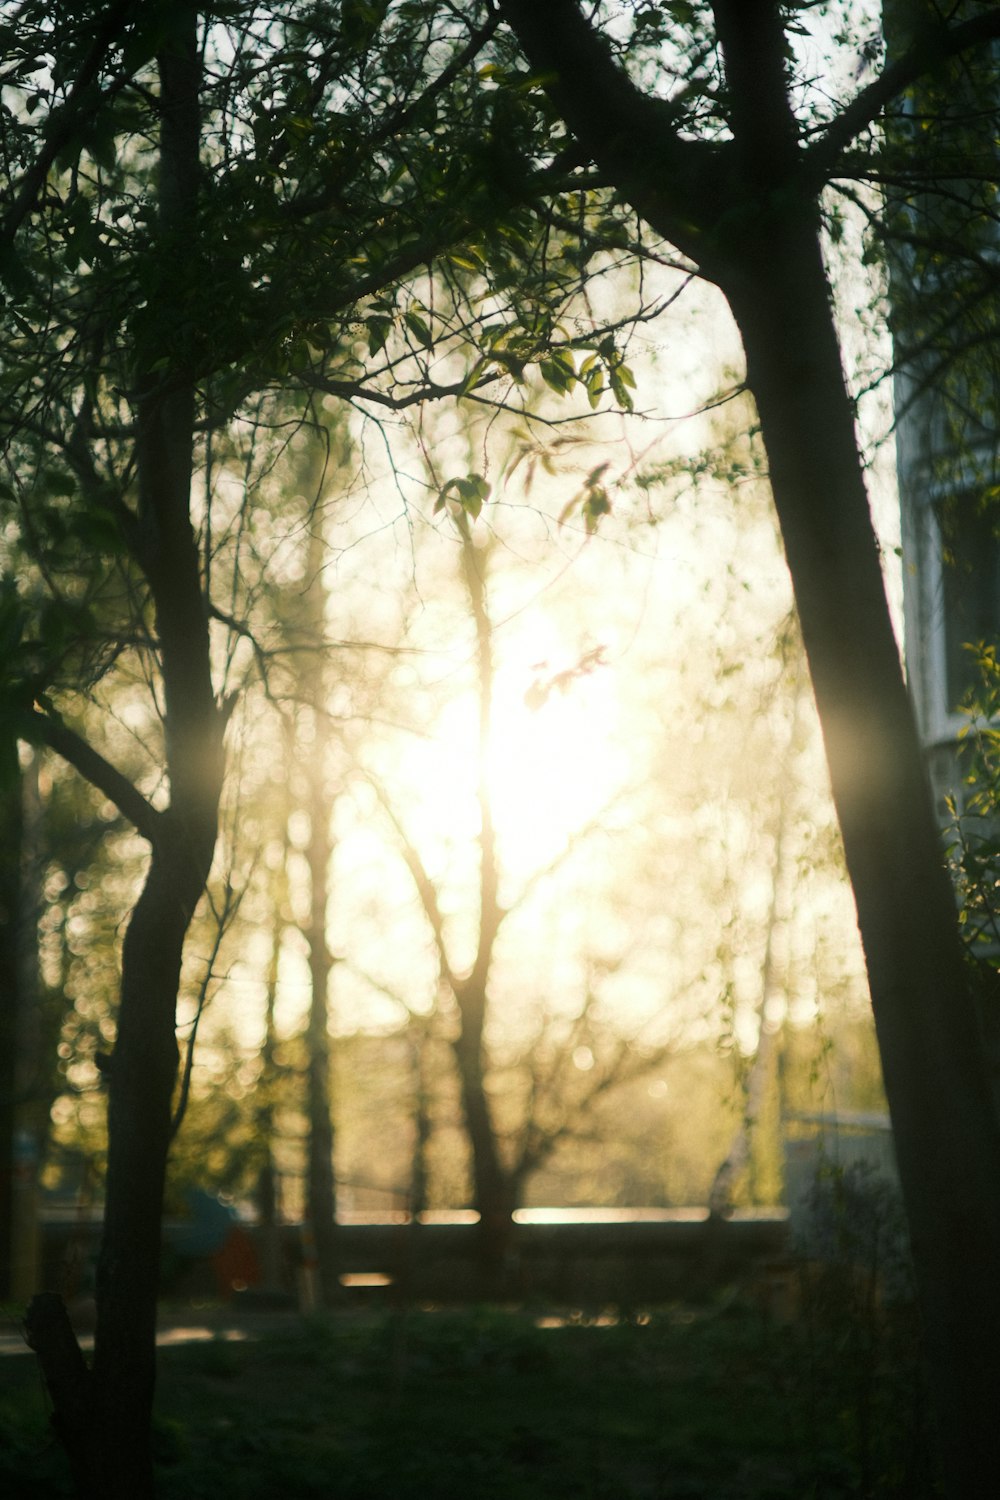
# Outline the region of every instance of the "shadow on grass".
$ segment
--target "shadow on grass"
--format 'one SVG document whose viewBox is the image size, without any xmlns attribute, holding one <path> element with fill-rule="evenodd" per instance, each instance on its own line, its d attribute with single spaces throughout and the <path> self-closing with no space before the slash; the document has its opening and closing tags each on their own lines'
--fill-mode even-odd
<svg viewBox="0 0 1000 1500">
<path fill-rule="evenodd" d="M 340 1314 L 235 1343 L 221 1338 L 161 1350 L 156 1442 L 162 1500 L 311 1500 L 366 1500 L 383 1495 L 399 1500 L 563 1500 L 846 1500 L 850 1498 L 929 1500 L 936 1492 L 922 1427 L 923 1411 L 908 1315 L 899 1310 L 864 1332 L 812 1319 L 785 1325 L 731 1297 L 698 1308 L 673 1306 L 626 1317 L 491 1309 Z M 26 1356 L 0 1361 L 0 1492 L 12 1500 L 41 1500 L 70 1494 L 33 1362 Z"/>
</svg>

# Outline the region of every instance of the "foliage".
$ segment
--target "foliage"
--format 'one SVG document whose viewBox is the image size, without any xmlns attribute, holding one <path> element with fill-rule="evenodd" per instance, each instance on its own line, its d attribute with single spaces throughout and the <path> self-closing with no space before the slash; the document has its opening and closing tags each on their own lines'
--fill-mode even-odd
<svg viewBox="0 0 1000 1500">
<path fill-rule="evenodd" d="M 917 435 L 915 449 L 932 471 L 946 501 L 942 518 L 946 532 L 969 510 L 970 495 L 995 483 L 998 421 L 996 365 L 1000 308 L 992 259 L 1000 227 L 1000 210 L 996 182 L 995 102 L 1000 80 L 996 47 L 984 44 L 971 55 L 942 59 L 886 111 L 884 143 L 870 179 L 883 197 L 877 220 L 871 215 L 871 253 L 886 255 L 891 276 L 891 316 L 896 363 L 904 375 L 897 388 L 897 415 L 913 412 L 919 421 L 933 408 L 933 426 Z M 930 6 L 893 4 L 886 5 L 886 34 L 891 55 L 901 53 L 931 21 Z M 954 13 L 970 20 L 983 17 L 989 7 L 974 3 L 955 7 Z"/>
<path fill-rule="evenodd" d="M 970 952 L 992 963 L 1000 933 L 1000 907 L 997 896 L 1000 838 L 998 827 L 1000 804 L 1000 663 L 995 644 L 971 643 L 964 649 L 975 661 L 978 685 L 968 693 L 963 709 L 966 719 L 960 734 L 960 766 L 962 781 L 960 795 L 951 800 L 950 862 L 961 907 L 961 917 Z"/>
</svg>

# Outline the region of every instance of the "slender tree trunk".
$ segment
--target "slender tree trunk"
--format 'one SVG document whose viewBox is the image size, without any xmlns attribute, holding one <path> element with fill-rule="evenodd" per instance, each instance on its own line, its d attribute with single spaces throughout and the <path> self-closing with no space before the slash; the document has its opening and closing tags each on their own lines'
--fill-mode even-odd
<svg viewBox="0 0 1000 1500">
<path fill-rule="evenodd" d="M 773 987 L 774 969 L 774 941 L 784 886 L 785 850 L 792 752 L 797 736 L 802 688 L 802 673 L 798 670 L 787 747 L 778 790 L 779 799 L 774 831 L 775 846 L 771 895 L 767 920 L 762 966 L 757 1045 L 746 1076 L 743 1113 L 726 1154 L 716 1171 L 708 1197 L 709 1215 L 715 1219 L 732 1213 L 734 1192 L 750 1162 L 755 1133 L 763 1112 L 770 1087 L 775 1078 L 780 1033 L 767 1026 L 767 1010 Z"/>
<path fill-rule="evenodd" d="M 334 1140 L 331 1094 L 331 1056 L 329 1026 L 329 976 L 332 962 L 326 939 L 326 920 L 328 904 L 328 873 L 331 851 L 329 832 L 330 809 L 323 777 L 319 775 L 321 735 L 313 747 L 316 758 L 310 778 L 310 834 L 307 855 L 311 881 L 310 916 L 307 932 L 311 992 L 307 1032 L 307 1104 L 308 1128 L 307 1179 L 307 1214 L 315 1238 L 322 1298 L 328 1304 L 337 1298 L 338 1285 L 336 1261 L 336 1195 L 333 1162 Z"/>
<path fill-rule="evenodd" d="M 276 883 L 278 888 L 273 900 L 271 946 L 266 980 L 265 1025 L 260 1057 L 260 1101 L 256 1116 L 256 1132 L 261 1159 L 256 1188 L 256 1205 L 261 1237 L 263 1284 L 269 1290 L 277 1290 L 281 1284 L 281 1261 L 278 1238 L 280 1204 L 274 1147 L 275 1137 L 276 1089 L 278 1074 L 275 1011 L 280 962 L 283 921 L 284 861 Z"/>
<path fill-rule="evenodd" d="M 194 331 L 180 319 L 193 272 L 190 256 L 199 174 L 199 67 L 196 11 L 186 4 L 170 13 L 158 62 L 161 104 L 158 240 L 152 257 L 159 288 L 153 321 L 138 326 L 136 345 L 138 515 L 131 542 L 152 594 L 160 656 L 165 756 L 170 788 L 169 807 L 149 818 L 151 854 L 147 877 L 124 937 L 117 1035 L 109 1071 L 108 1154 L 104 1229 L 97 1270 L 97 1319 L 93 1365 L 88 1373 L 64 1319 L 46 1298 L 34 1306 L 28 1329 L 42 1362 L 80 1495 L 103 1500 L 148 1500 L 154 1494 L 150 1427 L 155 1374 L 155 1325 L 163 1196 L 178 1059 L 175 1012 L 185 937 L 209 872 L 215 844 L 223 765 L 223 721 L 214 699 L 200 561 L 189 513 L 193 455 L 194 391 L 178 368 L 164 368 L 164 348 Z"/>
<path fill-rule="evenodd" d="M 500 1158 L 495 1127 L 485 1086 L 485 1060 L 483 1042 L 483 1028 L 486 1002 L 484 993 L 474 993 L 471 984 L 459 985 L 460 1033 L 453 1045 L 460 1079 L 463 1112 L 472 1155 L 475 1207 L 480 1213 L 484 1224 L 496 1229 L 507 1202 L 506 1174 Z"/>
<path fill-rule="evenodd" d="M 498 898 L 499 870 L 488 774 L 488 760 L 494 689 L 493 629 L 488 607 L 487 586 L 488 549 L 474 544 L 465 514 L 456 517 L 462 545 L 463 572 L 476 632 L 477 687 L 479 715 L 477 755 L 480 877 L 478 945 L 472 969 L 466 979 L 452 985 L 460 1014 L 460 1031 L 455 1046 L 467 1134 L 472 1154 L 476 1209 L 480 1215 L 481 1267 L 486 1291 L 502 1291 L 511 1232 L 515 1186 L 510 1171 L 504 1166 L 485 1081 L 484 1031 L 487 1013 L 489 980 L 496 941 L 504 914 Z"/>
<path fill-rule="evenodd" d="M 331 1052 L 329 1028 L 329 978 L 333 962 L 325 936 L 329 904 L 329 877 L 332 849 L 330 826 L 331 804 L 328 776 L 329 729 L 325 697 L 326 675 L 319 660 L 305 689 L 311 704 L 312 741 L 306 748 L 305 780 L 310 830 L 306 856 L 310 874 L 310 907 L 306 934 L 309 954 L 310 1006 L 307 1027 L 307 1101 L 308 1131 L 306 1212 L 315 1238 L 322 1299 L 329 1306 L 339 1295 L 336 1253 L 336 1193 L 333 1158 L 334 1138 L 331 1092 Z M 326 556 L 317 516 L 308 549 L 307 568 L 306 626 L 311 643 L 322 641 L 325 633 L 325 594 L 322 571 Z M 316 446 L 320 475 L 325 454 Z"/>
<path fill-rule="evenodd" d="M 17 760 L 17 747 L 15 742 L 0 747 L 6 763 L 4 769 L 5 784 L 0 799 L 0 1298 L 10 1299 L 15 1279 L 14 1267 L 16 1169 L 15 1156 L 15 1104 L 17 1044 L 22 1006 L 20 953 L 22 908 L 21 889 L 21 775 Z"/>
<path fill-rule="evenodd" d="M 421 1215 L 428 1209 L 429 1181 L 428 1151 L 432 1132 L 429 1054 L 432 1032 L 431 1021 L 412 1016 L 409 1025 L 413 1112 L 413 1142 L 409 1200 L 409 1210 L 412 1222 L 417 1225 Z"/>
<path fill-rule="evenodd" d="M 27 768 L 20 768 L 15 750 L 9 769 L 13 778 L 2 799 L 0 885 L 0 1161 L 0 1296 L 22 1305 L 38 1290 L 40 1274 L 39 1171 L 48 1134 L 49 1111 L 54 1092 L 50 1079 L 56 1039 L 45 1022 L 39 972 L 38 933 L 42 864 L 37 750 Z"/>
<path fill-rule="evenodd" d="M 163 1192 L 171 1128 L 171 1106 L 178 1060 L 174 1017 L 184 940 L 208 867 L 191 871 L 186 848 L 179 857 L 154 851 L 147 882 L 126 934 L 119 1027 L 109 1079 L 109 1143 L 104 1231 L 97 1275 L 98 1316 L 93 1367 L 95 1468 L 98 1494 L 119 1497 L 153 1494 L 149 1433 L 155 1375 L 155 1331 Z"/>
</svg>

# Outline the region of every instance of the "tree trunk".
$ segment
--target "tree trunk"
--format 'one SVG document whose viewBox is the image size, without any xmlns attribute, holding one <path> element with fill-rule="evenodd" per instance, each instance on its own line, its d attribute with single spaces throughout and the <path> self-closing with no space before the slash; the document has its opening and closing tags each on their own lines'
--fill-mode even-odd
<svg viewBox="0 0 1000 1500">
<path fill-rule="evenodd" d="M 432 1029 L 430 1020 L 412 1015 L 408 1025 L 412 1087 L 413 1133 L 409 1197 L 409 1213 L 413 1223 L 418 1224 L 421 1216 L 429 1207 L 429 1168 L 428 1155 L 432 1132 L 429 1051 L 431 1043 Z"/>
<path fill-rule="evenodd" d="M 44 1010 L 39 971 L 38 932 L 41 904 L 40 885 L 43 865 L 40 836 L 40 801 L 37 750 L 26 768 L 20 768 L 15 747 L 7 769 L 13 778 L 2 796 L 0 880 L 0 1164 L 0 1294 L 14 1304 L 24 1304 L 40 1287 L 39 1170 L 48 1138 L 49 1112 L 54 1092 L 50 1078 L 57 1037 L 51 1034 L 61 1022 L 61 1015 L 53 1021 Z"/>
<path fill-rule="evenodd" d="M 993 1409 L 1000 1382 L 1000 1134 L 994 1114 L 922 752 L 901 672 L 856 444 L 815 222 L 803 221 L 801 208 L 778 223 L 773 216 L 755 247 L 744 237 L 741 270 L 725 287 L 743 337 L 750 385 L 756 400 L 821 723 L 868 969 L 874 1014 L 908 1217 L 949 1486 L 966 1500 L 992 1495 L 1000 1462 L 1000 1434 Z"/>
<path fill-rule="evenodd" d="M 21 778 L 16 741 L 0 746 L 4 761 L 4 783 L 0 800 L 0 1298 L 11 1299 L 15 1279 L 14 1266 L 16 1167 L 15 1158 L 15 1099 L 18 1037 L 22 1005 L 20 947 L 22 906 L 21 891 Z"/>
<path fill-rule="evenodd" d="M 992 1496 L 1000 1466 L 1000 1433 L 994 1409 L 1000 1376 L 1000 1130 L 992 1104 L 917 730 L 905 688 L 883 584 L 820 245 L 819 197 L 830 162 L 813 169 L 788 97 L 786 15 L 776 0 L 712 0 L 724 65 L 729 138 L 689 141 L 681 136 L 673 107 L 636 89 L 574 0 L 551 0 L 544 13 L 526 0 L 501 0 L 504 13 L 584 148 L 654 229 L 687 254 L 725 292 L 741 332 L 808 658 L 867 962 L 876 1025 L 911 1235 L 949 1492 L 958 1500 Z"/>
<path fill-rule="evenodd" d="M 505 1289 L 507 1262 L 515 1200 L 515 1185 L 511 1173 L 503 1164 L 484 1077 L 483 1031 L 486 1003 L 485 989 L 470 979 L 456 988 L 461 1028 L 453 1046 L 460 1082 L 463 1114 L 472 1160 L 474 1206 L 480 1217 L 478 1229 L 480 1269 L 484 1294 L 498 1295 Z"/>
<path fill-rule="evenodd" d="M 334 1137 L 331 1098 L 331 1058 L 329 1028 L 329 977 L 332 961 L 326 939 L 329 864 L 331 859 L 330 808 L 323 772 L 324 727 L 314 712 L 315 733 L 309 769 L 309 803 L 310 829 L 307 859 L 310 872 L 310 914 L 307 931 L 310 979 L 310 1003 L 307 1027 L 307 1106 L 308 1132 L 306 1212 L 315 1238 L 322 1300 L 328 1305 L 336 1300 L 339 1290 L 336 1259 L 336 1194 L 333 1163 Z"/>
<path fill-rule="evenodd" d="M 717 1169 L 708 1194 L 709 1216 L 715 1220 L 732 1214 L 734 1193 L 750 1163 L 756 1134 L 772 1085 L 776 1079 L 780 1032 L 768 1026 L 767 1013 L 774 977 L 774 940 L 779 921 L 785 882 L 786 842 L 791 780 L 791 762 L 797 736 L 804 672 L 797 667 L 788 743 L 780 772 L 779 798 L 774 830 L 774 859 L 761 974 L 758 1040 L 745 1079 L 742 1117 L 734 1133 L 726 1154 Z"/>
<path fill-rule="evenodd" d="M 283 1282 L 278 1230 L 280 1208 L 279 1183 L 274 1151 L 276 1127 L 276 1089 L 279 1072 L 276 1056 L 277 1040 L 275 1008 L 279 975 L 283 921 L 284 861 L 273 896 L 271 943 L 266 982 L 265 1027 L 260 1056 L 259 1103 L 254 1120 L 260 1160 L 255 1197 L 261 1237 L 261 1258 L 264 1288 L 277 1291 Z"/>
<path fill-rule="evenodd" d="M 334 1136 L 331 1096 L 331 1053 L 329 1027 L 329 977 L 333 962 L 326 939 L 329 898 L 329 876 L 332 853 L 330 824 L 331 800 L 328 779 L 329 728 L 326 697 L 326 675 L 318 658 L 303 689 L 310 706 L 312 741 L 304 747 L 306 792 L 310 830 L 306 856 L 310 874 L 310 904 L 306 935 L 309 953 L 310 1005 L 307 1027 L 307 1106 L 308 1128 L 306 1211 L 314 1235 L 322 1301 L 330 1306 L 340 1293 L 336 1256 L 336 1193 L 333 1158 Z M 305 626 L 310 643 L 321 643 L 325 637 L 326 593 L 322 578 L 326 556 L 318 512 L 313 518 L 306 563 Z M 325 471 L 326 453 L 321 444 L 312 441 L 307 493 L 318 493 Z"/>
<path fill-rule="evenodd" d="M 109 1140 L 104 1231 L 97 1271 L 97 1321 L 93 1367 L 93 1446 L 97 1493 L 104 1497 L 143 1496 L 154 1493 L 149 1439 L 155 1374 L 155 1332 L 163 1193 L 171 1129 L 171 1107 L 178 1060 L 174 1015 L 184 941 L 205 878 L 215 830 L 199 867 L 191 867 L 187 848 L 154 852 L 146 884 L 131 920 L 123 948 L 121 1008 L 109 1082 Z"/>
<path fill-rule="evenodd" d="M 485 1082 L 484 1033 L 493 956 L 504 913 L 498 898 L 499 870 L 488 771 L 488 760 L 494 693 L 493 623 L 490 617 L 487 592 L 488 546 L 476 547 L 465 514 L 455 517 L 461 540 L 463 572 L 476 634 L 476 687 L 478 699 L 477 794 L 479 813 L 479 929 L 476 956 L 469 976 L 452 984 L 460 1015 L 460 1031 L 455 1046 L 467 1133 L 472 1155 L 476 1208 L 479 1213 L 480 1266 L 484 1292 L 497 1296 L 506 1289 L 508 1256 L 516 1187 L 512 1173 L 503 1163 Z"/>
<path fill-rule="evenodd" d="M 187 5 L 171 12 L 158 61 L 161 105 L 158 236 L 150 267 L 160 285 L 136 331 L 136 463 L 138 510 L 130 545 L 150 587 L 158 641 L 169 808 L 143 819 L 152 852 L 145 883 L 124 936 L 117 1035 L 109 1072 L 108 1147 L 104 1228 L 97 1273 L 97 1319 L 92 1369 L 67 1358 L 68 1340 L 44 1301 L 33 1307 L 28 1333 L 38 1351 L 80 1494 L 102 1500 L 150 1500 L 154 1493 L 151 1442 L 156 1310 L 163 1196 L 178 1059 L 175 1013 L 185 937 L 212 864 L 223 770 L 223 719 L 216 706 L 211 678 L 208 626 L 198 548 L 190 520 L 195 399 L 177 347 L 197 331 L 177 318 L 196 270 L 190 256 L 199 174 L 199 65 L 195 11 Z M 176 368 L 164 369 L 164 348 L 173 349 Z"/>
</svg>

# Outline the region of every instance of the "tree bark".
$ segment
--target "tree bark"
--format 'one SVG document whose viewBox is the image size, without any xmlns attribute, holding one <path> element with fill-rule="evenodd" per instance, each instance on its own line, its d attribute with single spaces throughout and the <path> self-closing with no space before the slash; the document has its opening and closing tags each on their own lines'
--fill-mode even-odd
<svg viewBox="0 0 1000 1500">
<path fill-rule="evenodd" d="M 306 1191 L 306 1212 L 313 1231 L 319 1269 L 320 1293 L 325 1305 L 335 1302 L 340 1292 L 336 1255 L 336 1189 L 334 1171 L 334 1129 L 331 1095 L 331 1049 L 329 1029 L 329 979 L 333 963 L 326 937 L 329 902 L 329 879 L 332 854 L 331 829 L 331 797 L 328 776 L 330 735 L 326 692 L 328 680 L 321 657 L 315 660 L 302 690 L 308 705 L 313 739 L 302 750 L 309 828 L 306 858 L 310 874 L 310 903 L 306 934 L 309 955 L 310 1005 L 307 1026 L 307 1106 L 308 1128 Z M 313 514 L 306 561 L 305 631 L 311 645 L 323 642 L 326 630 L 325 547 L 321 527 L 321 512 Z M 327 464 L 326 447 L 312 439 L 305 465 L 307 495 L 321 492 Z"/>
<path fill-rule="evenodd" d="M 479 1228 L 480 1262 L 485 1291 L 495 1292 L 501 1289 L 514 1209 L 516 1205 L 514 1176 L 501 1159 L 496 1129 L 485 1084 L 485 1062 L 483 1035 L 486 1010 L 485 985 L 477 983 L 474 977 L 456 986 L 455 994 L 459 1015 L 459 1033 L 454 1043 L 454 1053 L 459 1076 L 463 1115 L 472 1161 L 474 1206 L 480 1217 Z"/>
<path fill-rule="evenodd" d="M 477 949 L 472 968 L 466 979 L 452 984 L 461 1023 L 454 1048 L 460 1081 L 464 1119 L 472 1157 L 475 1207 L 479 1214 L 480 1266 L 485 1292 L 498 1294 L 504 1289 L 505 1271 L 517 1186 L 513 1172 L 503 1162 L 485 1080 L 484 1032 L 488 1001 L 488 986 L 496 942 L 504 914 L 498 899 L 499 871 L 488 774 L 488 760 L 494 689 L 493 628 L 488 606 L 486 574 L 489 548 L 475 546 L 465 514 L 455 517 L 461 541 L 463 574 L 476 634 L 477 693 L 479 714 L 477 756 L 479 827 L 479 928 Z"/>
<path fill-rule="evenodd" d="M 5 783 L 0 796 L 0 1297 L 10 1299 L 15 1280 L 13 1264 L 15 1233 L 15 1139 L 17 1048 L 22 1006 L 20 957 L 22 906 L 21 874 L 22 794 L 16 742 L 0 746 L 5 763 L 3 770 Z"/>
<path fill-rule="evenodd" d="M 924 761 L 899 664 L 839 360 L 817 235 L 793 223 L 769 235 L 752 277 L 732 288 L 730 299 L 745 341 L 749 381 L 757 402 L 820 719 L 868 969 L 872 1001 L 921 1298 L 942 1440 L 952 1492 L 968 1500 L 992 1494 L 1000 1460 L 1000 1434 L 991 1415 L 1000 1378 L 1000 1142 Z"/>
<path fill-rule="evenodd" d="M 756 213 L 742 222 L 730 272 L 720 277 L 742 336 L 824 738 L 833 792 L 858 914 L 911 1239 L 948 1485 L 963 1500 L 992 1494 L 1000 1460 L 1000 1432 L 991 1414 L 1000 1382 L 1000 1138 L 920 741 L 904 682 L 873 530 L 820 243 L 818 210 L 797 195 L 783 198 L 794 127 L 786 93 L 776 11 L 770 25 L 748 19 L 747 9 L 728 0 L 717 8 L 737 131 Z"/>
<path fill-rule="evenodd" d="M 142 819 L 152 850 L 146 879 L 124 936 L 116 1043 L 108 1072 L 108 1153 L 103 1234 L 97 1269 L 97 1316 L 93 1367 L 77 1366 L 78 1395 L 66 1406 L 67 1384 L 50 1388 L 80 1495 L 109 1500 L 150 1500 L 154 1493 L 151 1423 L 155 1370 L 155 1328 L 163 1193 L 172 1127 L 171 1109 L 178 1064 L 175 1012 L 185 937 L 210 869 L 215 845 L 223 766 L 223 718 L 216 705 L 211 678 L 208 627 L 198 548 L 190 520 L 195 398 L 183 355 L 184 338 L 195 331 L 184 321 L 185 292 L 194 273 L 190 253 L 199 174 L 199 70 L 196 12 L 186 5 L 170 14 L 159 59 L 161 120 L 157 241 L 151 253 L 161 295 L 151 298 L 150 321 L 136 325 L 136 467 L 138 506 L 132 549 L 150 587 L 159 646 L 165 761 L 170 790 L 168 808 Z M 35 1308 L 40 1356 L 48 1377 L 57 1348 L 46 1343 L 56 1323 Z"/>
<path fill-rule="evenodd" d="M 875 1019 L 909 1222 L 948 1489 L 956 1500 L 988 1500 L 1000 1471 L 1000 1432 L 993 1409 L 1000 1380 L 1000 1133 L 992 1105 L 924 763 L 890 619 L 821 251 L 818 197 L 837 150 L 853 136 L 835 127 L 817 155 L 803 150 L 786 91 L 784 19 L 776 0 L 715 0 L 713 7 L 723 57 L 731 139 L 702 143 L 681 138 L 671 106 L 643 96 L 627 78 L 573 0 L 552 0 L 544 15 L 527 0 L 501 0 L 533 67 L 547 73 L 551 94 L 581 142 L 653 228 L 690 256 L 728 298 L 743 339 L 749 386 L 756 401 L 820 719 L 867 964 Z M 871 116 L 860 105 L 851 117 L 851 131 L 862 128 Z"/>
<path fill-rule="evenodd" d="M 109 1138 L 104 1229 L 97 1273 L 97 1319 L 93 1368 L 93 1446 L 97 1493 L 113 1498 L 154 1494 L 149 1440 L 155 1373 L 155 1333 L 163 1194 L 171 1129 L 171 1107 L 178 1062 L 175 1015 L 184 939 L 208 870 L 215 834 L 201 838 L 201 859 L 193 862 L 186 838 L 173 848 L 154 850 L 146 883 L 130 922 L 123 949 L 121 998 L 117 1036 L 109 1077 Z"/>
<path fill-rule="evenodd" d="M 259 1102 L 255 1117 L 255 1130 L 260 1160 L 255 1195 L 262 1245 L 261 1262 L 265 1289 L 276 1291 L 281 1285 L 281 1261 L 278 1231 L 280 1207 L 278 1171 L 275 1158 L 276 1102 L 279 1068 L 276 1056 L 278 1042 L 275 1016 L 284 916 L 283 908 L 285 877 L 284 859 L 271 895 L 272 909 L 271 947 L 266 980 L 265 1025 L 260 1057 Z"/>
<path fill-rule="evenodd" d="M 306 1195 L 306 1211 L 315 1239 L 322 1300 L 328 1305 L 336 1300 L 339 1290 L 336 1259 L 336 1193 L 333 1162 L 334 1140 L 331 1094 L 331 1054 L 329 1028 L 329 978 L 332 962 L 326 938 L 328 899 L 328 873 L 332 853 L 329 827 L 330 807 L 324 772 L 325 727 L 320 712 L 313 711 L 315 731 L 308 770 L 310 831 L 306 857 L 310 873 L 310 914 L 306 933 L 309 954 L 310 1002 L 307 1029 L 307 1105 L 308 1133 Z"/>
</svg>

